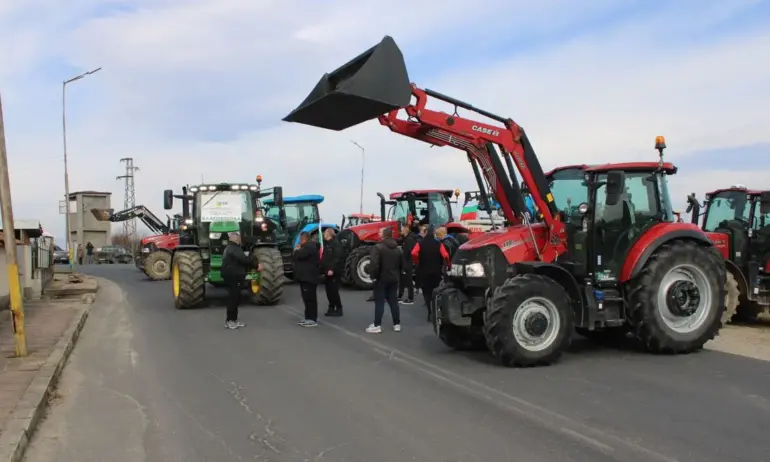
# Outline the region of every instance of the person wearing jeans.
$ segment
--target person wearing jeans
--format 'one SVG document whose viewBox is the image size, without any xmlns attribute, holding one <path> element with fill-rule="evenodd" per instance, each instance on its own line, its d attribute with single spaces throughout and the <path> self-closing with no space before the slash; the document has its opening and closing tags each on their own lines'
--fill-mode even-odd
<svg viewBox="0 0 770 462">
<path fill-rule="evenodd" d="M 374 322 L 367 327 L 366 333 L 379 333 L 383 330 L 381 326 L 386 300 L 390 308 L 394 331 L 401 332 L 399 307 L 397 293 L 403 264 L 401 251 L 393 237 L 391 228 L 384 228 L 382 232 L 382 240 L 372 248 L 370 272 L 375 282 L 374 291 L 375 305 Z"/>
<path fill-rule="evenodd" d="M 300 242 L 295 249 L 293 254 L 294 268 L 294 279 L 299 283 L 301 291 L 301 295 L 305 309 L 304 318 L 297 324 L 303 327 L 316 327 L 318 311 L 317 288 L 320 278 L 321 272 L 320 257 L 320 249 L 316 241 L 311 239 L 307 232 L 300 233 Z"/>
</svg>

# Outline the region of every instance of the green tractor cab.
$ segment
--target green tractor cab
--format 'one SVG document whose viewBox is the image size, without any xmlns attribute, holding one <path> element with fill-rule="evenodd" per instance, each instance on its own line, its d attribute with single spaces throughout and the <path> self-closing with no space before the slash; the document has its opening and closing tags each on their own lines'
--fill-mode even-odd
<svg viewBox="0 0 770 462">
<path fill-rule="evenodd" d="M 182 199 L 182 218 L 179 228 L 179 244 L 173 252 L 171 275 L 175 307 L 179 309 L 193 308 L 200 305 L 205 297 L 206 282 L 217 287 L 225 284 L 221 274 L 223 252 L 229 241 L 228 233 L 239 232 L 244 251 L 255 254 L 262 266 L 261 273 L 254 268 L 246 274 L 246 284 L 253 302 L 260 305 L 274 305 L 280 302 L 284 284 L 283 265 L 279 249 L 280 233 L 280 224 L 264 215 L 263 201 L 269 198 L 280 205 L 283 201 L 282 187 L 261 188 L 261 177 L 257 177 L 257 184 L 218 183 L 184 187 L 182 195 L 174 195 L 172 190 L 164 190 L 164 209 L 172 210 L 174 197 Z"/>
</svg>

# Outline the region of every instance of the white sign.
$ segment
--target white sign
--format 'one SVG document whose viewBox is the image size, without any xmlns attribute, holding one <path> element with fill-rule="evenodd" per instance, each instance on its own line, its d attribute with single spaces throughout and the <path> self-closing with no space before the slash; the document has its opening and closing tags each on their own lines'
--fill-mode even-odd
<svg viewBox="0 0 770 462">
<path fill-rule="evenodd" d="M 220 192 L 201 193 L 199 198 L 201 205 L 201 222 L 207 222 L 230 221 L 240 221 L 243 213 L 243 193 L 231 191 L 222 191 Z"/>
</svg>

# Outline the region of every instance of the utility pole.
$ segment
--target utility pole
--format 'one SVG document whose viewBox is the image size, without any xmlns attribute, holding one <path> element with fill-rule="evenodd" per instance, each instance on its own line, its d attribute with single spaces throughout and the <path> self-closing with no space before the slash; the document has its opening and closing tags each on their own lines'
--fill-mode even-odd
<svg viewBox="0 0 770 462">
<path fill-rule="evenodd" d="M 10 307 L 12 316 L 15 341 L 15 352 L 17 357 L 27 357 L 27 345 L 25 331 L 23 302 L 19 274 L 15 232 L 7 155 L 2 107 L 2 102 L 0 98 L 0 210 L 2 214 L 3 230 L 5 245 L 5 254 L 8 275 Z"/>
<path fill-rule="evenodd" d="M 135 206 L 135 195 L 134 172 L 139 170 L 139 167 L 134 166 L 133 158 L 123 158 L 119 160 L 121 163 L 125 162 L 125 174 L 117 177 L 118 180 L 125 179 L 124 204 L 124 209 L 128 209 Z M 136 219 L 132 218 L 123 222 L 123 235 L 131 247 L 132 252 L 135 254 L 137 249 L 134 248 L 136 229 Z"/>
<path fill-rule="evenodd" d="M 365 153 L 365 149 L 359 144 L 356 141 L 352 140 L 350 141 L 361 150 L 362 159 L 361 172 L 360 200 L 360 206 L 359 213 L 363 214 L 363 200 L 364 178 L 364 173 Z"/>
<path fill-rule="evenodd" d="M 72 239 L 70 221 L 70 214 L 71 216 L 70 205 L 69 180 L 68 173 L 67 150 L 66 115 L 66 88 L 67 84 L 80 80 L 87 76 L 97 72 L 102 69 L 100 67 L 68 79 L 62 82 L 62 118 L 63 140 L 64 168 L 65 194 L 66 211 L 65 216 L 67 237 L 66 238 L 70 267 L 70 271 L 74 272 L 75 261 L 74 254 L 75 251 Z"/>
</svg>

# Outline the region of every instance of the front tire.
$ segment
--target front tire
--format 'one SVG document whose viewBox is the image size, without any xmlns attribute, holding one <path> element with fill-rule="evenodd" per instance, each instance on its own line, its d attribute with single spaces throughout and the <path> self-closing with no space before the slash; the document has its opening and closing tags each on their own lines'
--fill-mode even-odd
<svg viewBox="0 0 770 462">
<path fill-rule="evenodd" d="M 172 284 L 174 299 L 174 305 L 176 309 L 189 309 L 199 306 L 203 301 L 205 294 L 205 282 L 202 259 L 199 251 L 177 251 L 174 256 L 172 266 Z"/>
<path fill-rule="evenodd" d="M 504 367 L 527 367 L 552 364 L 560 358 L 564 350 L 569 347 L 574 326 L 574 315 L 569 297 L 563 287 L 557 282 L 550 278 L 535 274 L 522 274 L 506 280 L 504 284 L 496 289 L 484 316 L 484 332 L 488 348 Z"/>
<path fill-rule="evenodd" d="M 368 271 L 369 265 L 371 261 L 371 252 L 372 248 L 369 246 L 364 246 L 354 249 L 349 255 L 346 262 L 346 266 L 350 272 L 350 279 L 353 287 L 359 290 L 372 290 L 374 283 Z"/>
<path fill-rule="evenodd" d="M 163 251 L 155 251 L 148 255 L 145 261 L 144 271 L 148 278 L 154 281 L 165 280 L 169 279 L 171 276 L 171 257 L 170 253 Z"/>
<path fill-rule="evenodd" d="M 443 315 L 442 310 L 443 303 L 459 303 L 459 289 L 455 287 L 450 283 L 443 281 L 433 292 L 433 299 L 431 300 L 432 322 L 434 331 L 442 342 L 449 348 L 460 351 L 479 351 L 487 349 L 485 338 L 483 332 L 479 332 L 479 327 L 473 326 L 459 326 L 450 324 L 445 321 L 447 317 Z"/>
<path fill-rule="evenodd" d="M 701 349 L 706 342 L 714 338 L 720 329 L 725 308 L 726 294 L 726 271 L 723 265 L 711 256 L 709 250 L 689 241 L 677 241 L 664 244 L 650 257 L 640 275 L 631 282 L 627 291 L 630 310 L 630 322 L 635 336 L 647 350 L 654 353 L 685 354 Z"/>
<path fill-rule="evenodd" d="M 258 305 L 269 306 L 278 304 L 282 298 L 284 279 L 283 262 L 281 254 L 277 248 L 269 247 L 258 247 L 253 250 L 263 268 L 262 269 L 257 287 L 252 283 L 249 284 L 249 288 L 252 298 L 253 303 Z"/>
</svg>

